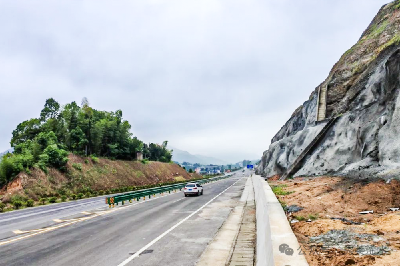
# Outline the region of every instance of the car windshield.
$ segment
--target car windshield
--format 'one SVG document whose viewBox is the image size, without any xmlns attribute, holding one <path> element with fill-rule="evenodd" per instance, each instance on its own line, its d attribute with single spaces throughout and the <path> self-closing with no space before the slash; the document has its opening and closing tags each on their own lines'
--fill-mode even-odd
<svg viewBox="0 0 400 266">
<path fill-rule="evenodd" d="M 187 184 L 186 187 L 196 187 L 196 185 L 194 184 Z"/>
</svg>

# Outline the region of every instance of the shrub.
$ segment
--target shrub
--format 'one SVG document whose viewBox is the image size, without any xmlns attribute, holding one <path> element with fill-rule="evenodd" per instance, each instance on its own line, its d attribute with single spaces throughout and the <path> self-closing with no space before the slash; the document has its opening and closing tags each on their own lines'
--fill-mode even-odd
<svg viewBox="0 0 400 266">
<path fill-rule="evenodd" d="M 61 201 L 64 202 L 67 200 L 67 196 L 63 195 L 61 197 Z"/>
<path fill-rule="evenodd" d="M 27 199 L 26 206 L 29 207 L 33 207 L 34 205 L 34 200 L 30 199 L 28 201 Z"/>
<path fill-rule="evenodd" d="M 64 170 L 65 165 L 68 161 L 68 152 L 62 149 L 58 148 L 57 144 L 53 144 L 48 146 L 47 146 L 45 150 L 44 149 L 43 154 L 48 156 L 48 163 L 58 169 Z"/>
<path fill-rule="evenodd" d="M 193 169 L 189 169 L 189 173 L 193 173 Z"/>
<path fill-rule="evenodd" d="M 90 156 L 91 160 L 95 163 L 98 163 L 99 161 L 99 160 L 96 156 L 92 155 Z"/>
<path fill-rule="evenodd" d="M 16 201 L 20 201 L 23 202 L 27 200 L 27 198 L 23 196 L 19 195 L 13 195 L 10 200 L 12 202 Z"/>
<path fill-rule="evenodd" d="M 80 199 L 84 198 L 84 194 L 82 193 L 78 193 L 77 198 Z"/>
<path fill-rule="evenodd" d="M 86 195 L 87 198 L 91 197 L 93 195 L 89 192 L 87 192 Z"/>
<path fill-rule="evenodd" d="M 39 201 L 41 205 L 45 205 L 47 200 L 46 198 L 40 198 Z"/>
<path fill-rule="evenodd" d="M 144 164 L 148 164 L 149 160 L 148 162 L 148 159 L 143 159 L 140 161 Z"/>
<path fill-rule="evenodd" d="M 17 201 L 13 201 L 12 203 L 15 209 L 20 209 L 22 207 L 23 203 L 22 201 L 16 200 Z"/>
<path fill-rule="evenodd" d="M 52 197 L 50 198 L 49 199 L 49 203 L 54 203 L 58 200 L 57 199 L 56 197 Z"/>
<path fill-rule="evenodd" d="M 100 195 L 104 195 L 104 191 L 102 190 L 101 190 L 97 193 Z"/>
<path fill-rule="evenodd" d="M 85 159 L 85 164 L 88 164 L 89 162 L 89 160 L 87 159 Z"/>
<path fill-rule="evenodd" d="M 82 169 L 82 164 L 80 163 L 73 163 L 72 166 L 74 168 L 77 170 L 81 171 Z"/>
<path fill-rule="evenodd" d="M 94 196 L 94 197 L 98 195 L 98 193 L 99 192 L 96 191 L 92 192 L 92 196 Z"/>
<path fill-rule="evenodd" d="M 77 196 L 76 194 L 71 194 L 70 197 L 71 198 L 74 200 L 78 197 Z"/>
<path fill-rule="evenodd" d="M 28 168 L 32 166 L 34 161 L 33 156 L 29 153 L 25 154 L 17 154 L 19 155 L 12 154 L 8 154 L 4 155 L 0 161 L 0 185 L 3 185 L 7 183 L 13 179 L 16 175 Z"/>
<path fill-rule="evenodd" d="M 4 211 L 6 207 L 6 205 L 2 202 L 0 202 L 0 212 L 4 212 Z"/>
<path fill-rule="evenodd" d="M 57 192 L 58 195 L 66 195 L 67 193 L 65 189 L 61 188 L 62 189 L 58 189 Z"/>
</svg>

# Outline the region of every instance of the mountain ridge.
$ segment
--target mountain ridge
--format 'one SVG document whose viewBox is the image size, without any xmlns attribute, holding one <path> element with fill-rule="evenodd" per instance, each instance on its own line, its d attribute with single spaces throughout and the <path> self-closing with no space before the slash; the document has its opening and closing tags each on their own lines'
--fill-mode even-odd
<svg viewBox="0 0 400 266">
<path fill-rule="evenodd" d="M 219 159 L 207 156 L 201 155 L 195 155 L 183 150 L 173 147 L 170 148 L 173 150 L 172 159 L 172 160 L 181 163 L 185 162 L 192 163 L 196 163 L 208 165 L 208 164 L 223 165 L 229 164 L 226 161 Z"/>
</svg>

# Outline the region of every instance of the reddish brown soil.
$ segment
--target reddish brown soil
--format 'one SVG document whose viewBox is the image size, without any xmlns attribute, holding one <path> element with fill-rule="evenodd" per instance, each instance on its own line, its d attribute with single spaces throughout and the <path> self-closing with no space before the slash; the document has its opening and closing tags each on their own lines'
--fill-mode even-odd
<svg viewBox="0 0 400 266">
<path fill-rule="evenodd" d="M 312 179 L 297 178 L 289 181 L 268 181 L 272 185 L 284 184 L 288 186 L 283 190 L 295 192 L 288 195 L 277 197 L 288 205 L 297 205 L 303 207 L 304 209 L 287 217 L 290 220 L 301 217 L 308 218 L 310 214 L 319 217 L 316 221 L 310 222 L 302 221 L 291 225 L 300 243 L 304 243 L 306 249 L 312 250 L 308 242 L 309 237 L 323 234 L 333 229 L 349 229 L 362 233 L 375 234 L 385 238 L 384 243 L 394 250 L 390 255 L 380 256 L 360 256 L 356 253 L 346 252 L 337 249 L 323 250 L 315 250 L 318 252 L 304 252 L 310 265 L 385 265 L 400 266 L 400 256 L 398 252 L 400 248 L 400 212 L 392 212 L 388 208 L 400 207 L 400 181 L 394 180 L 388 184 L 381 180 L 376 181 L 368 180 L 363 181 L 336 177 L 320 177 Z M 361 225 L 354 225 L 329 218 L 345 218 L 352 221 L 364 223 Z M 362 215 L 359 212 L 373 209 L 374 214 Z"/>
</svg>

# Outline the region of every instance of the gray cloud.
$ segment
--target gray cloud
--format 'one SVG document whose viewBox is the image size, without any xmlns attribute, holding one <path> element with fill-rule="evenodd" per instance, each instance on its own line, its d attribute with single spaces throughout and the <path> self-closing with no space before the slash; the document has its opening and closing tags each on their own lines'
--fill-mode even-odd
<svg viewBox="0 0 400 266">
<path fill-rule="evenodd" d="M 233 0 L 171 1 L 52 1 L 48 0 L 28 1 L 0 1 L 0 118 L 0 151 L 8 149 L 11 132 L 19 122 L 39 115 L 46 98 L 52 97 L 64 104 L 87 96 L 94 108 L 105 110 L 123 109 L 124 117 L 133 124 L 132 132 L 144 141 L 160 142 L 166 139 L 174 146 L 192 153 L 213 156 L 229 161 L 259 158 L 273 136 L 300 104 L 306 100 L 313 89 L 324 80 L 333 65 L 347 49 L 355 43 L 379 9 L 387 0 L 347 0 L 261 1 L 257 0 L 243 1 Z"/>
</svg>

